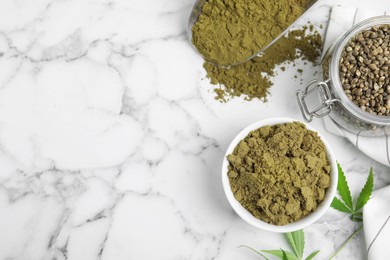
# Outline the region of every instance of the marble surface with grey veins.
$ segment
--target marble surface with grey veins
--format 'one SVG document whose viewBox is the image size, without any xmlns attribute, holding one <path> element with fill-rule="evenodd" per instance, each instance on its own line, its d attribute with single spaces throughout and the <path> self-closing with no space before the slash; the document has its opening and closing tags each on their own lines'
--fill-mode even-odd
<svg viewBox="0 0 390 260">
<path fill-rule="evenodd" d="M 221 183 L 221 164 L 225 149 L 238 131 L 254 121 L 277 116 L 301 119 L 293 94 L 321 68 L 311 64 L 291 66 L 274 78 L 269 101 L 265 103 L 258 101 L 245 102 L 241 97 L 226 103 L 214 101 L 213 87 L 205 77 L 202 61 L 189 44 L 186 32 L 187 20 L 194 0 L 150 0 L 146 1 L 120 0 L 1 0 L 0 5 L 0 259 L 104 259 L 170 259 L 260 259 L 256 254 L 237 246 L 244 244 L 259 249 L 276 249 L 287 246 L 282 235 L 258 230 L 247 224 L 233 212 L 224 195 Z M 358 194 L 371 165 L 375 172 L 375 189 L 390 184 L 390 171 L 358 151 L 346 140 L 326 132 L 320 119 L 311 124 L 328 139 L 345 171 L 353 194 Z M 343 214 L 329 209 L 325 216 L 306 229 L 306 252 L 321 250 L 318 259 L 326 259 L 357 227 Z M 324 34 L 331 6 L 336 4 L 375 9 L 390 9 L 388 0 L 323 0 L 318 8 L 304 17 L 309 20 Z M 360 237 L 352 240 L 336 259 L 365 259 L 364 240 Z M 304 68 L 296 80 L 297 68 Z"/>
</svg>

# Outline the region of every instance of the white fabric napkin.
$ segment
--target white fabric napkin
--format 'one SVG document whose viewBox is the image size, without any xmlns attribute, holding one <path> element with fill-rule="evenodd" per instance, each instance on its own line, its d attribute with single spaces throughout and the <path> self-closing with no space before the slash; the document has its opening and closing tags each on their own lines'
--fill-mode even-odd
<svg viewBox="0 0 390 260">
<path fill-rule="evenodd" d="M 373 138 L 371 137 L 363 137 L 357 135 L 337 126 L 330 117 L 326 117 L 322 119 L 328 132 L 345 137 L 351 141 L 357 148 L 370 157 L 379 162 L 390 167 L 390 136 L 378 137 Z M 336 6 L 332 8 L 329 23 L 324 42 L 324 48 L 323 55 L 329 47 L 337 40 L 337 38 L 343 34 L 355 24 L 370 17 L 389 14 L 390 16 L 390 12 L 382 11 L 380 12 L 376 11 L 359 9 Z"/>
<path fill-rule="evenodd" d="M 390 185 L 374 192 L 371 198 L 364 208 L 363 211 L 364 231 L 368 255 L 369 260 L 379 260 L 390 259 Z M 359 136 L 337 126 L 330 117 L 325 117 L 323 120 L 326 129 L 330 132 L 337 135 L 343 136 L 350 140 L 356 147 L 373 159 L 385 165 L 390 166 L 390 144 L 389 140 L 390 136 L 372 138 Z M 330 19 L 324 43 L 324 53 L 333 43 L 337 38 L 349 29 L 355 24 L 365 19 L 375 16 L 390 14 L 390 12 L 378 12 L 351 8 L 339 7 L 332 7 Z"/>
<path fill-rule="evenodd" d="M 390 186 L 381 189 L 374 192 L 371 198 L 368 202 L 363 209 L 363 214 L 364 230 L 367 249 L 368 259 L 373 260 L 390 259 Z"/>
</svg>

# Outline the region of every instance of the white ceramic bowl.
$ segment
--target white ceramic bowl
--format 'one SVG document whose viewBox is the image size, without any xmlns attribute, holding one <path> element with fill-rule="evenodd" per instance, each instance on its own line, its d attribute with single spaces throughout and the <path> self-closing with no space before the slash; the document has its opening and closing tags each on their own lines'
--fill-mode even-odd
<svg viewBox="0 0 390 260">
<path fill-rule="evenodd" d="M 328 143 L 321 134 L 317 133 L 325 145 L 327 151 L 328 159 L 331 165 L 331 174 L 330 172 L 331 182 L 330 187 L 327 189 L 324 200 L 319 204 L 316 210 L 298 221 L 282 226 L 273 225 L 256 218 L 248 211 L 235 199 L 230 187 L 228 175 L 227 176 L 229 162 L 226 157 L 233 152 L 234 149 L 240 141 L 244 139 L 250 132 L 264 126 L 271 125 L 281 124 L 289 122 L 302 122 L 308 129 L 317 132 L 316 130 L 301 121 L 288 118 L 271 118 L 269 119 L 263 120 L 253 123 L 241 131 L 232 141 L 227 150 L 223 161 L 222 172 L 222 179 L 224 191 L 231 206 L 240 217 L 248 223 L 256 227 L 267 231 L 284 233 L 291 232 L 305 228 L 320 218 L 326 211 L 329 207 L 336 193 L 337 188 L 338 176 L 337 163 L 333 151 Z"/>
</svg>

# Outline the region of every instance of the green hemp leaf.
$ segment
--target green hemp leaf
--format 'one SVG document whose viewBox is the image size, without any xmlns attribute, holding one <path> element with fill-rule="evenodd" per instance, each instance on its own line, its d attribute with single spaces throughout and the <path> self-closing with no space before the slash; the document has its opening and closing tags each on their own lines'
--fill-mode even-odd
<svg viewBox="0 0 390 260">
<path fill-rule="evenodd" d="M 288 260 L 288 258 L 285 252 L 285 250 L 284 252 L 281 248 L 283 254 L 282 259 L 284 260 Z"/>
<path fill-rule="evenodd" d="M 302 230 L 301 232 L 297 232 L 287 233 L 286 235 L 290 245 L 291 245 L 295 254 L 298 258 L 302 258 L 303 254 L 304 246 L 304 234 Z"/>
<path fill-rule="evenodd" d="M 247 248 L 253 251 L 261 256 L 265 259 L 268 260 L 268 258 L 261 253 L 265 253 L 270 254 L 279 258 L 283 260 L 309 260 L 313 259 L 319 252 L 320 251 L 316 251 L 312 253 L 307 257 L 304 259 L 303 256 L 305 242 L 304 241 L 304 234 L 303 230 L 299 230 L 299 231 L 292 232 L 290 233 L 286 233 L 285 235 L 290 246 L 293 252 L 281 249 L 279 250 L 263 250 L 259 251 L 254 249 L 247 246 L 241 246 Z"/>
<path fill-rule="evenodd" d="M 351 220 L 358 222 L 362 222 L 362 214 L 361 210 L 370 198 L 372 193 L 374 181 L 372 167 L 370 170 L 369 175 L 365 184 L 358 197 L 355 207 L 353 205 L 352 197 L 350 191 L 345 175 L 340 165 L 338 163 L 338 175 L 339 179 L 337 188 L 341 198 L 341 200 L 336 197 L 334 199 L 332 202 L 331 207 L 339 211 L 346 213 L 351 214 Z"/>
<path fill-rule="evenodd" d="M 342 200 L 342 201 L 336 197 L 334 199 L 332 202 L 331 207 L 339 211 L 346 213 L 351 214 L 351 220 L 358 222 L 362 222 L 363 220 L 362 209 L 369 199 L 370 199 L 373 189 L 374 184 L 373 171 L 371 167 L 367 180 L 358 197 L 355 207 L 353 207 L 352 199 L 350 191 L 344 173 L 339 164 L 338 165 L 338 174 L 339 178 L 338 187 L 337 187 Z M 341 246 L 331 255 L 329 259 L 333 259 L 352 239 L 355 236 L 364 228 L 362 224 L 358 229 L 353 232 Z"/>
</svg>

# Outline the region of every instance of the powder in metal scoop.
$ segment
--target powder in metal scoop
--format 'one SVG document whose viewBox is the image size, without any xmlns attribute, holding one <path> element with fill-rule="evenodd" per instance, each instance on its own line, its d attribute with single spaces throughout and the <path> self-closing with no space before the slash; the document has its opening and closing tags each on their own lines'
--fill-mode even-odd
<svg viewBox="0 0 390 260">
<path fill-rule="evenodd" d="M 242 62 L 254 55 L 268 45 L 302 15 L 313 0 L 280 0 L 276 1 L 270 0 L 209 0 L 203 5 L 201 13 L 197 21 L 192 28 L 192 40 L 194 45 L 200 53 L 204 56 L 206 60 L 222 65 L 235 64 Z"/>
</svg>

